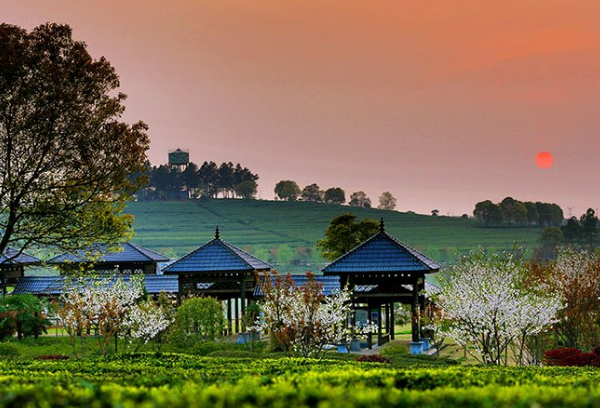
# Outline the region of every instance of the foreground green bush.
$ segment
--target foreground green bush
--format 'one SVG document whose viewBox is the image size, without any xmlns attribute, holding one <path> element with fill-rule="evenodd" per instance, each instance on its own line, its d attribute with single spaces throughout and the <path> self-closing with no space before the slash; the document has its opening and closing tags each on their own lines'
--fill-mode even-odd
<svg viewBox="0 0 600 408">
<path fill-rule="evenodd" d="M 0 361 L 0 406 L 17 407 L 59 407 L 76 406 L 99 407 L 113 406 L 132 407 L 167 407 L 172 408 L 192 406 L 227 407 L 441 407 L 600 407 L 600 369 L 578 367 L 525 368 L 509 367 L 460 367 L 399 369 L 386 365 L 335 360 L 214 358 L 172 354 L 137 354 L 85 360 L 43 361 Z"/>
</svg>

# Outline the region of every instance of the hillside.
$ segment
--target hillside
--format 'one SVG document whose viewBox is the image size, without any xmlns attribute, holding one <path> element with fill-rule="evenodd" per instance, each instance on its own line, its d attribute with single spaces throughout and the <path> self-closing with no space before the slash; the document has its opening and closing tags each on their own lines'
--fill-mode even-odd
<svg viewBox="0 0 600 408">
<path fill-rule="evenodd" d="M 442 263 L 453 262 L 457 253 L 465 253 L 481 245 L 492 251 L 513 248 L 515 242 L 531 248 L 535 246 L 539 233 L 536 228 L 485 228 L 474 220 L 440 216 L 436 217 L 391 211 L 359 208 L 319 203 L 301 202 L 229 200 L 222 199 L 206 201 L 179 201 L 133 202 L 128 205 L 127 211 L 135 216 L 134 227 L 136 234 L 134 242 L 163 253 L 173 258 L 186 254 L 214 237 L 215 226 L 219 225 L 223 239 L 271 263 L 280 271 L 303 272 L 307 270 L 317 271 L 326 263 L 319 255 L 314 246 L 332 218 L 345 212 L 352 212 L 360 218 L 384 219 L 387 231 L 400 240 Z"/>
</svg>

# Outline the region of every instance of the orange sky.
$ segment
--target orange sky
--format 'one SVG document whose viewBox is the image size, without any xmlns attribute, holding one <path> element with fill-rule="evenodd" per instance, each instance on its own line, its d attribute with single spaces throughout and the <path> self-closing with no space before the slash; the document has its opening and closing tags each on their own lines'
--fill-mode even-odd
<svg viewBox="0 0 600 408">
<path fill-rule="evenodd" d="M 0 0 L 2 21 L 30 28 L 47 21 L 69 23 L 76 38 L 86 41 L 93 56 L 106 55 L 122 78 L 122 91 L 128 94 L 126 120 L 142 119 L 149 124 L 152 143 L 150 158 L 154 165 L 166 162 L 168 148 L 189 148 L 192 160 L 199 164 L 205 160 L 240 162 L 259 174 L 260 197 L 272 199 L 274 183 L 282 179 L 294 179 L 301 186 L 315 182 L 323 188 L 341 186 L 348 194 L 363 189 L 376 205 L 379 194 L 388 189 L 398 200 L 398 209 L 428 213 L 436 207 L 443 214 L 471 213 L 477 200 L 499 201 L 509 195 L 518 199 L 555 202 L 575 215 L 600 205 L 597 177 L 600 146 L 600 2 L 596 0 L 506 0 L 500 1 L 448 0 L 194 0 L 170 2 L 162 0 Z M 534 158 L 539 151 L 552 151 L 556 160 L 550 169 L 537 169 Z"/>
</svg>

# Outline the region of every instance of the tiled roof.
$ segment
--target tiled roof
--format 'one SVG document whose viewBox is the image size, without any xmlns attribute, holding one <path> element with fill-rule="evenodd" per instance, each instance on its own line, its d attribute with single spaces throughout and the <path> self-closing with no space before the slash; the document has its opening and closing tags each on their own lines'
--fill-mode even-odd
<svg viewBox="0 0 600 408">
<path fill-rule="evenodd" d="M 18 265 L 16 264 L 24 265 L 36 265 L 42 262 L 37 258 L 24 253 L 19 254 L 15 257 L 17 251 L 10 249 L 6 249 L 0 257 L 0 265 Z"/>
<path fill-rule="evenodd" d="M 165 273 L 190 273 L 240 271 L 269 270 L 272 268 L 271 265 L 224 241 L 219 238 L 215 238 L 207 243 L 171 264 L 162 270 Z"/>
<path fill-rule="evenodd" d="M 335 292 L 340 290 L 341 286 L 339 276 L 331 276 L 315 275 L 315 281 L 320 283 L 323 285 L 323 289 L 322 293 L 326 296 L 331 296 Z M 307 275 L 296 275 L 292 274 L 291 276 L 296 286 L 301 287 L 305 285 L 308 281 Z M 261 290 L 261 285 L 256 285 L 254 291 L 254 297 L 260 297 L 264 296 Z M 271 279 L 274 284 L 275 281 L 275 276 L 271 274 Z M 261 277 L 261 281 L 264 282 L 265 276 Z"/>
<path fill-rule="evenodd" d="M 96 244 L 89 250 L 81 250 L 74 254 L 63 254 L 55 257 L 47 262 L 54 264 L 68 262 L 76 263 L 89 261 L 90 257 L 89 251 L 92 258 L 96 255 L 100 254 L 99 258 L 93 261 L 97 263 L 114 263 L 137 262 L 147 263 L 158 262 L 169 262 L 168 258 L 154 251 L 129 243 L 122 244 L 122 250 L 118 252 L 108 252 L 108 245 L 104 244 Z"/>
<path fill-rule="evenodd" d="M 65 276 L 33 276 L 20 278 L 12 294 L 23 294 L 27 293 L 37 295 L 61 295 L 65 281 Z M 163 291 L 169 293 L 178 293 L 178 280 L 176 276 L 156 275 L 143 275 L 146 291 L 150 294 L 157 294 Z M 129 281 L 132 275 L 121 275 L 125 281 Z M 101 277 L 88 278 L 97 282 Z M 115 279 L 114 275 L 109 278 Z"/>
<path fill-rule="evenodd" d="M 331 263 L 321 270 L 326 274 L 337 273 L 357 273 L 380 272 L 424 272 L 426 273 L 438 271 L 440 267 L 436 262 L 419 252 L 400 242 L 383 231 L 381 231 L 369 239 Z"/>
</svg>

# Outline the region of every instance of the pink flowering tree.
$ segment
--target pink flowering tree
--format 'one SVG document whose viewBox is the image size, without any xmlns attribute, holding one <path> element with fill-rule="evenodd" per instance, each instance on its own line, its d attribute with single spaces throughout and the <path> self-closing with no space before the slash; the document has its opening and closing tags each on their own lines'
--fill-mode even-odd
<svg viewBox="0 0 600 408">
<path fill-rule="evenodd" d="M 479 361 L 485 364 L 507 364 L 507 351 L 510 346 L 515 346 L 515 361 L 522 365 L 525 361 L 526 343 L 527 339 L 538 334 L 551 325 L 557 322 L 556 315 L 564 307 L 562 297 L 543 288 L 528 288 L 523 284 L 527 276 L 527 269 L 514 253 L 501 255 L 497 254 L 487 255 L 481 250 L 465 257 L 438 277 L 439 287 L 428 294 L 441 310 L 437 329 L 440 334 L 451 338 Z"/>
</svg>

